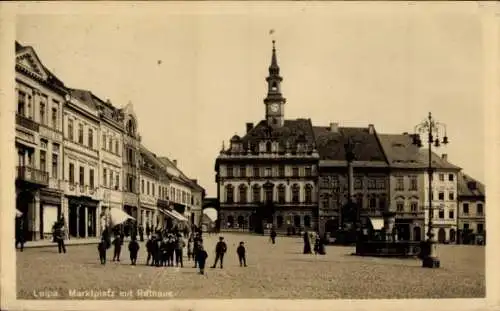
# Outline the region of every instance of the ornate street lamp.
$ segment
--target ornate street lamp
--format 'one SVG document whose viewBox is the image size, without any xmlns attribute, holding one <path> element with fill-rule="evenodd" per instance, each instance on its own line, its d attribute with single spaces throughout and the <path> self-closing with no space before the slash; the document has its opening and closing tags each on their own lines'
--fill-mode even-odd
<svg viewBox="0 0 500 311">
<path fill-rule="evenodd" d="M 429 247 L 429 250 L 423 258 L 423 267 L 432 268 L 440 268 L 440 262 L 436 254 L 436 243 L 433 232 L 433 219 L 434 213 L 432 203 L 432 195 L 433 191 L 432 184 L 433 177 L 432 158 L 432 145 L 437 148 L 444 144 L 444 145 L 448 144 L 448 138 L 446 132 L 446 125 L 438 122 L 433 118 L 431 113 L 429 112 L 428 118 L 421 123 L 415 126 L 415 133 L 413 136 L 413 144 L 419 147 L 423 146 L 419 133 L 428 134 L 428 177 L 429 181 L 428 190 L 428 198 L 429 202 L 427 242 Z M 441 142 L 439 138 L 442 131 L 444 131 L 444 136 Z"/>
</svg>

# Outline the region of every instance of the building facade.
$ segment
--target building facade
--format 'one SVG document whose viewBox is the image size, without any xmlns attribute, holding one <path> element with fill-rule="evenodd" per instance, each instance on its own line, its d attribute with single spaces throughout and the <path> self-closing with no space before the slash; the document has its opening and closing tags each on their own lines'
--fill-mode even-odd
<svg viewBox="0 0 500 311">
<path fill-rule="evenodd" d="M 381 229 L 383 212 L 387 211 L 389 206 L 389 169 L 382 148 L 379 144 L 374 126 L 370 125 L 366 128 L 342 128 L 336 123 L 332 123 L 327 127 L 315 127 L 316 144 L 321 158 L 319 165 L 319 216 L 320 222 L 319 231 L 321 235 L 327 233 L 331 235 L 338 230 L 345 227 L 349 223 L 353 223 L 354 219 L 348 219 L 347 215 L 343 215 L 343 206 L 348 202 L 348 170 L 345 149 L 345 145 L 349 139 L 354 145 L 353 151 L 356 159 L 352 162 L 354 182 L 353 199 L 360 210 L 359 217 L 370 220 L 374 229 Z"/>
<path fill-rule="evenodd" d="M 99 134 L 100 123 L 98 107 L 92 98 L 93 96 L 89 91 L 69 89 L 69 94 L 65 100 L 63 121 L 64 147 L 64 170 L 65 196 L 63 202 L 63 209 L 69 237 L 81 238 L 98 236 L 100 232 L 100 222 L 98 221 L 101 210 L 102 192 L 101 188 L 103 184 L 99 182 L 100 165 Z"/>
<path fill-rule="evenodd" d="M 122 165 L 124 182 L 123 195 L 123 210 L 136 219 L 141 214 L 152 214 L 153 210 L 148 210 L 144 212 L 139 212 L 140 204 L 139 200 L 140 192 L 140 136 L 138 130 L 138 121 L 134 111 L 132 103 L 129 103 L 120 111 L 124 129 L 123 138 Z"/>
<path fill-rule="evenodd" d="M 458 219 L 457 224 L 458 230 L 458 242 L 464 244 L 485 243 L 486 234 L 485 223 L 485 188 L 484 184 L 469 176 L 461 172 L 458 175 Z"/>
<path fill-rule="evenodd" d="M 22 234 L 26 241 L 50 238 L 53 224 L 63 215 L 62 201 L 64 188 L 63 175 L 63 143 L 62 126 L 63 106 L 67 92 L 63 83 L 44 66 L 32 47 L 23 46 L 16 42 L 15 48 L 16 52 L 16 126 L 15 151 L 17 156 L 16 171 L 16 208 L 23 214 L 18 220 L 18 227 L 22 227 Z"/>
<path fill-rule="evenodd" d="M 404 132 L 403 134 L 379 134 L 378 136 L 385 153 L 390 170 L 390 211 L 395 213 L 395 225 L 397 232 L 397 237 L 402 240 L 407 240 L 420 241 L 425 239 L 425 211 L 424 207 L 428 201 L 426 198 L 425 183 L 424 179 L 427 178 L 427 165 L 421 159 L 419 148 L 413 144 L 413 137 Z"/>
<path fill-rule="evenodd" d="M 432 152 L 432 165 L 433 169 L 432 186 L 432 194 L 431 192 L 433 211 L 433 233 L 439 243 L 456 243 L 457 237 L 457 207 L 458 203 L 457 196 L 458 185 L 457 178 L 461 168 L 458 167 L 448 162 L 446 153 L 442 157 Z M 424 197 L 428 198 L 429 192 L 429 179 L 427 175 L 424 179 Z M 427 199 L 425 206 L 425 233 L 427 231 L 429 212 L 429 204 Z M 428 149 L 421 150 L 422 159 L 424 163 L 428 162 Z"/>
<path fill-rule="evenodd" d="M 99 140 L 100 165 L 99 174 L 99 182 L 102 194 L 101 211 L 100 215 L 107 215 L 112 207 L 123 209 L 123 190 L 124 186 L 123 167 L 123 145 L 124 127 L 120 112 L 108 101 L 105 102 L 95 96 L 91 97 L 96 104 L 99 111 L 100 124 L 99 133 L 96 133 Z M 100 229 L 104 229 L 103 225 Z"/>
<path fill-rule="evenodd" d="M 281 84 L 282 80 L 273 41 L 272 57 L 268 76 L 266 80 L 268 85 L 267 96 L 264 100 L 265 118 L 255 126 L 251 123 L 247 123 L 247 131 L 243 137 L 233 136 L 228 149 L 223 148 L 216 160 L 215 166 L 218 197 L 220 203 L 219 216 L 221 229 L 242 228 L 262 233 L 265 228 L 273 227 L 282 232 L 298 232 L 302 229 L 317 229 L 317 180 L 319 156 L 315 148 L 313 128 L 310 119 L 285 120 L 284 111 L 286 100 L 282 95 Z"/>
<path fill-rule="evenodd" d="M 122 209 L 144 225 L 165 219 L 158 214 L 158 207 L 169 208 L 170 176 L 161 161 L 149 155 L 142 161 L 138 122 L 131 103 L 120 109 L 115 107 L 108 101 L 104 101 L 87 90 L 69 88 L 44 66 L 32 47 L 16 43 L 16 126 L 15 149 L 17 157 L 16 192 L 16 207 L 21 216 L 16 218 L 16 229 L 28 241 L 52 237 L 53 223 L 63 218 L 69 238 L 82 238 L 99 236 L 109 219 L 105 216 L 111 207 Z M 185 205 L 184 216 L 200 222 L 201 217 L 201 206 L 204 195 L 203 188 L 181 172 L 179 202 Z M 150 182 L 150 192 L 140 193 L 140 184 L 142 180 Z M 176 217 L 172 214 L 167 214 L 171 219 Z"/>
</svg>

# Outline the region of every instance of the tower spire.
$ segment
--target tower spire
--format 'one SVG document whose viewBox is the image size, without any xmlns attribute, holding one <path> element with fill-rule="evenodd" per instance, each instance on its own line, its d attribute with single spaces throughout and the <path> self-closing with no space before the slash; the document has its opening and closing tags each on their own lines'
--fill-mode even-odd
<svg viewBox="0 0 500 311">
<path fill-rule="evenodd" d="M 271 63 L 269 67 L 269 74 L 266 80 L 268 86 L 267 97 L 263 100 L 266 107 L 266 117 L 268 124 L 274 127 L 279 126 L 283 126 L 284 122 L 284 106 L 286 99 L 282 97 L 281 87 L 281 83 L 283 79 L 280 75 L 280 69 L 278 65 L 277 57 L 276 52 L 275 40 L 272 40 L 272 52 Z"/>
<path fill-rule="evenodd" d="M 272 51 L 272 55 L 271 64 L 269 68 L 269 75 L 272 76 L 279 76 L 279 73 L 280 69 L 278 65 L 276 53 L 275 42 L 275 40 L 272 40 L 272 44 L 273 46 Z"/>
</svg>

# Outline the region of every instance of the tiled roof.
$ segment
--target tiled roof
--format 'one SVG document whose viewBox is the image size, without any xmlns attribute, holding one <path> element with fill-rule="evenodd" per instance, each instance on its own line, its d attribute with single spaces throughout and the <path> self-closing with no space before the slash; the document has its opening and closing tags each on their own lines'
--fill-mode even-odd
<svg viewBox="0 0 500 311">
<path fill-rule="evenodd" d="M 179 177 L 172 176 L 171 178 L 178 181 L 183 183 L 187 186 L 194 188 L 196 188 L 200 191 L 204 191 L 204 188 L 202 187 L 197 183 L 196 183 L 188 177 L 176 166 L 174 164 L 168 157 L 162 156 L 157 158 L 162 164 L 165 168 L 170 167 L 174 168 L 180 172 Z"/>
<path fill-rule="evenodd" d="M 440 169 L 444 169 L 461 170 L 461 168 L 445 160 L 437 154 L 433 152 L 432 153 L 432 167 L 435 168 Z M 419 150 L 420 156 L 420 162 L 426 164 L 428 163 L 428 149 L 421 149 Z"/>
<path fill-rule="evenodd" d="M 331 132 L 329 127 L 313 126 L 316 140 L 316 147 L 320 155 L 320 159 L 323 160 L 345 161 L 345 145 L 350 137 L 355 146 L 353 150 L 356 157 L 356 161 L 361 165 L 366 165 L 366 162 L 377 162 L 382 166 L 386 165 L 386 160 L 382 149 L 376 137 L 375 133 L 370 133 L 368 128 L 339 127 L 337 132 Z"/>
<path fill-rule="evenodd" d="M 467 175 L 464 173 L 460 172 L 458 175 L 458 196 L 472 196 L 481 197 L 485 196 L 485 188 L 484 184 Z M 469 187 L 470 183 L 475 184 L 475 189 Z"/>
<path fill-rule="evenodd" d="M 266 120 L 262 120 L 253 128 L 240 139 L 245 149 L 250 145 L 256 146 L 260 141 L 270 139 L 279 142 L 280 149 L 284 150 L 287 146 L 292 147 L 296 147 L 297 143 L 302 142 L 306 144 L 312 148 L 314 144 L 314 135 L 310 119 L 297 119 L 295 120 L 285 120 L 283 126 L 274 128 L 268 125 Z"/>
<path fill-rule="evenodd" d="M 162 162 L 150 151 L 144 146 L 141 143 L 140 147 L 140 150 L 141 154 L 146 162 L 148 162 L 154 166 L 154 171 L 161 177 L 162 177 L 170 179 L 172 178 L 166 171 L 163 166 Z"/>
<path fill-rule="evenodd" d="M 389 166 L 397 168 L 423 168 L 427 167 L 427 164 L 422 162 L 419 148 L 413 144 L 413 139 L 411 135 L 405 134 L 378 134 L 379 140 L 387 159 Z"/>
</svg>

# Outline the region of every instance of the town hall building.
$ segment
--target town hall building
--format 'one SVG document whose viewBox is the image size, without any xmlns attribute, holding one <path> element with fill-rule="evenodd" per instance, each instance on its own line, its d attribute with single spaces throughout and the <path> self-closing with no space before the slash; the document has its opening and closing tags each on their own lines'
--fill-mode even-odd
<svg viewBox="0 0 500 311">
<path fill-rule="evenodd" d="M 310 119 L 299 119 L 291 120 L 285 119 L 284 110 L 286 103 L 281 87 L 282 79 L 273 40 L 272 58 L 267 79 L 268 89 L 267 96 L 264 100 L 265 118 L 256 125 L 247 122 L 246 132 L 242 137 L 235 135 L 231 138 L 229 148 L 223 148 L 216 160 L 215 166 L 218 198 L 220 203 L 219 217 L 221 229 L 233 229 L 237 228 L 260 232 L 272 226 L 279 232 L 297 232 L 302 229 L 311 230 L 317 228 L 317 208 L 316 185 L 319 155 L 315 147 L 313 127 Z"/>
</svg>

